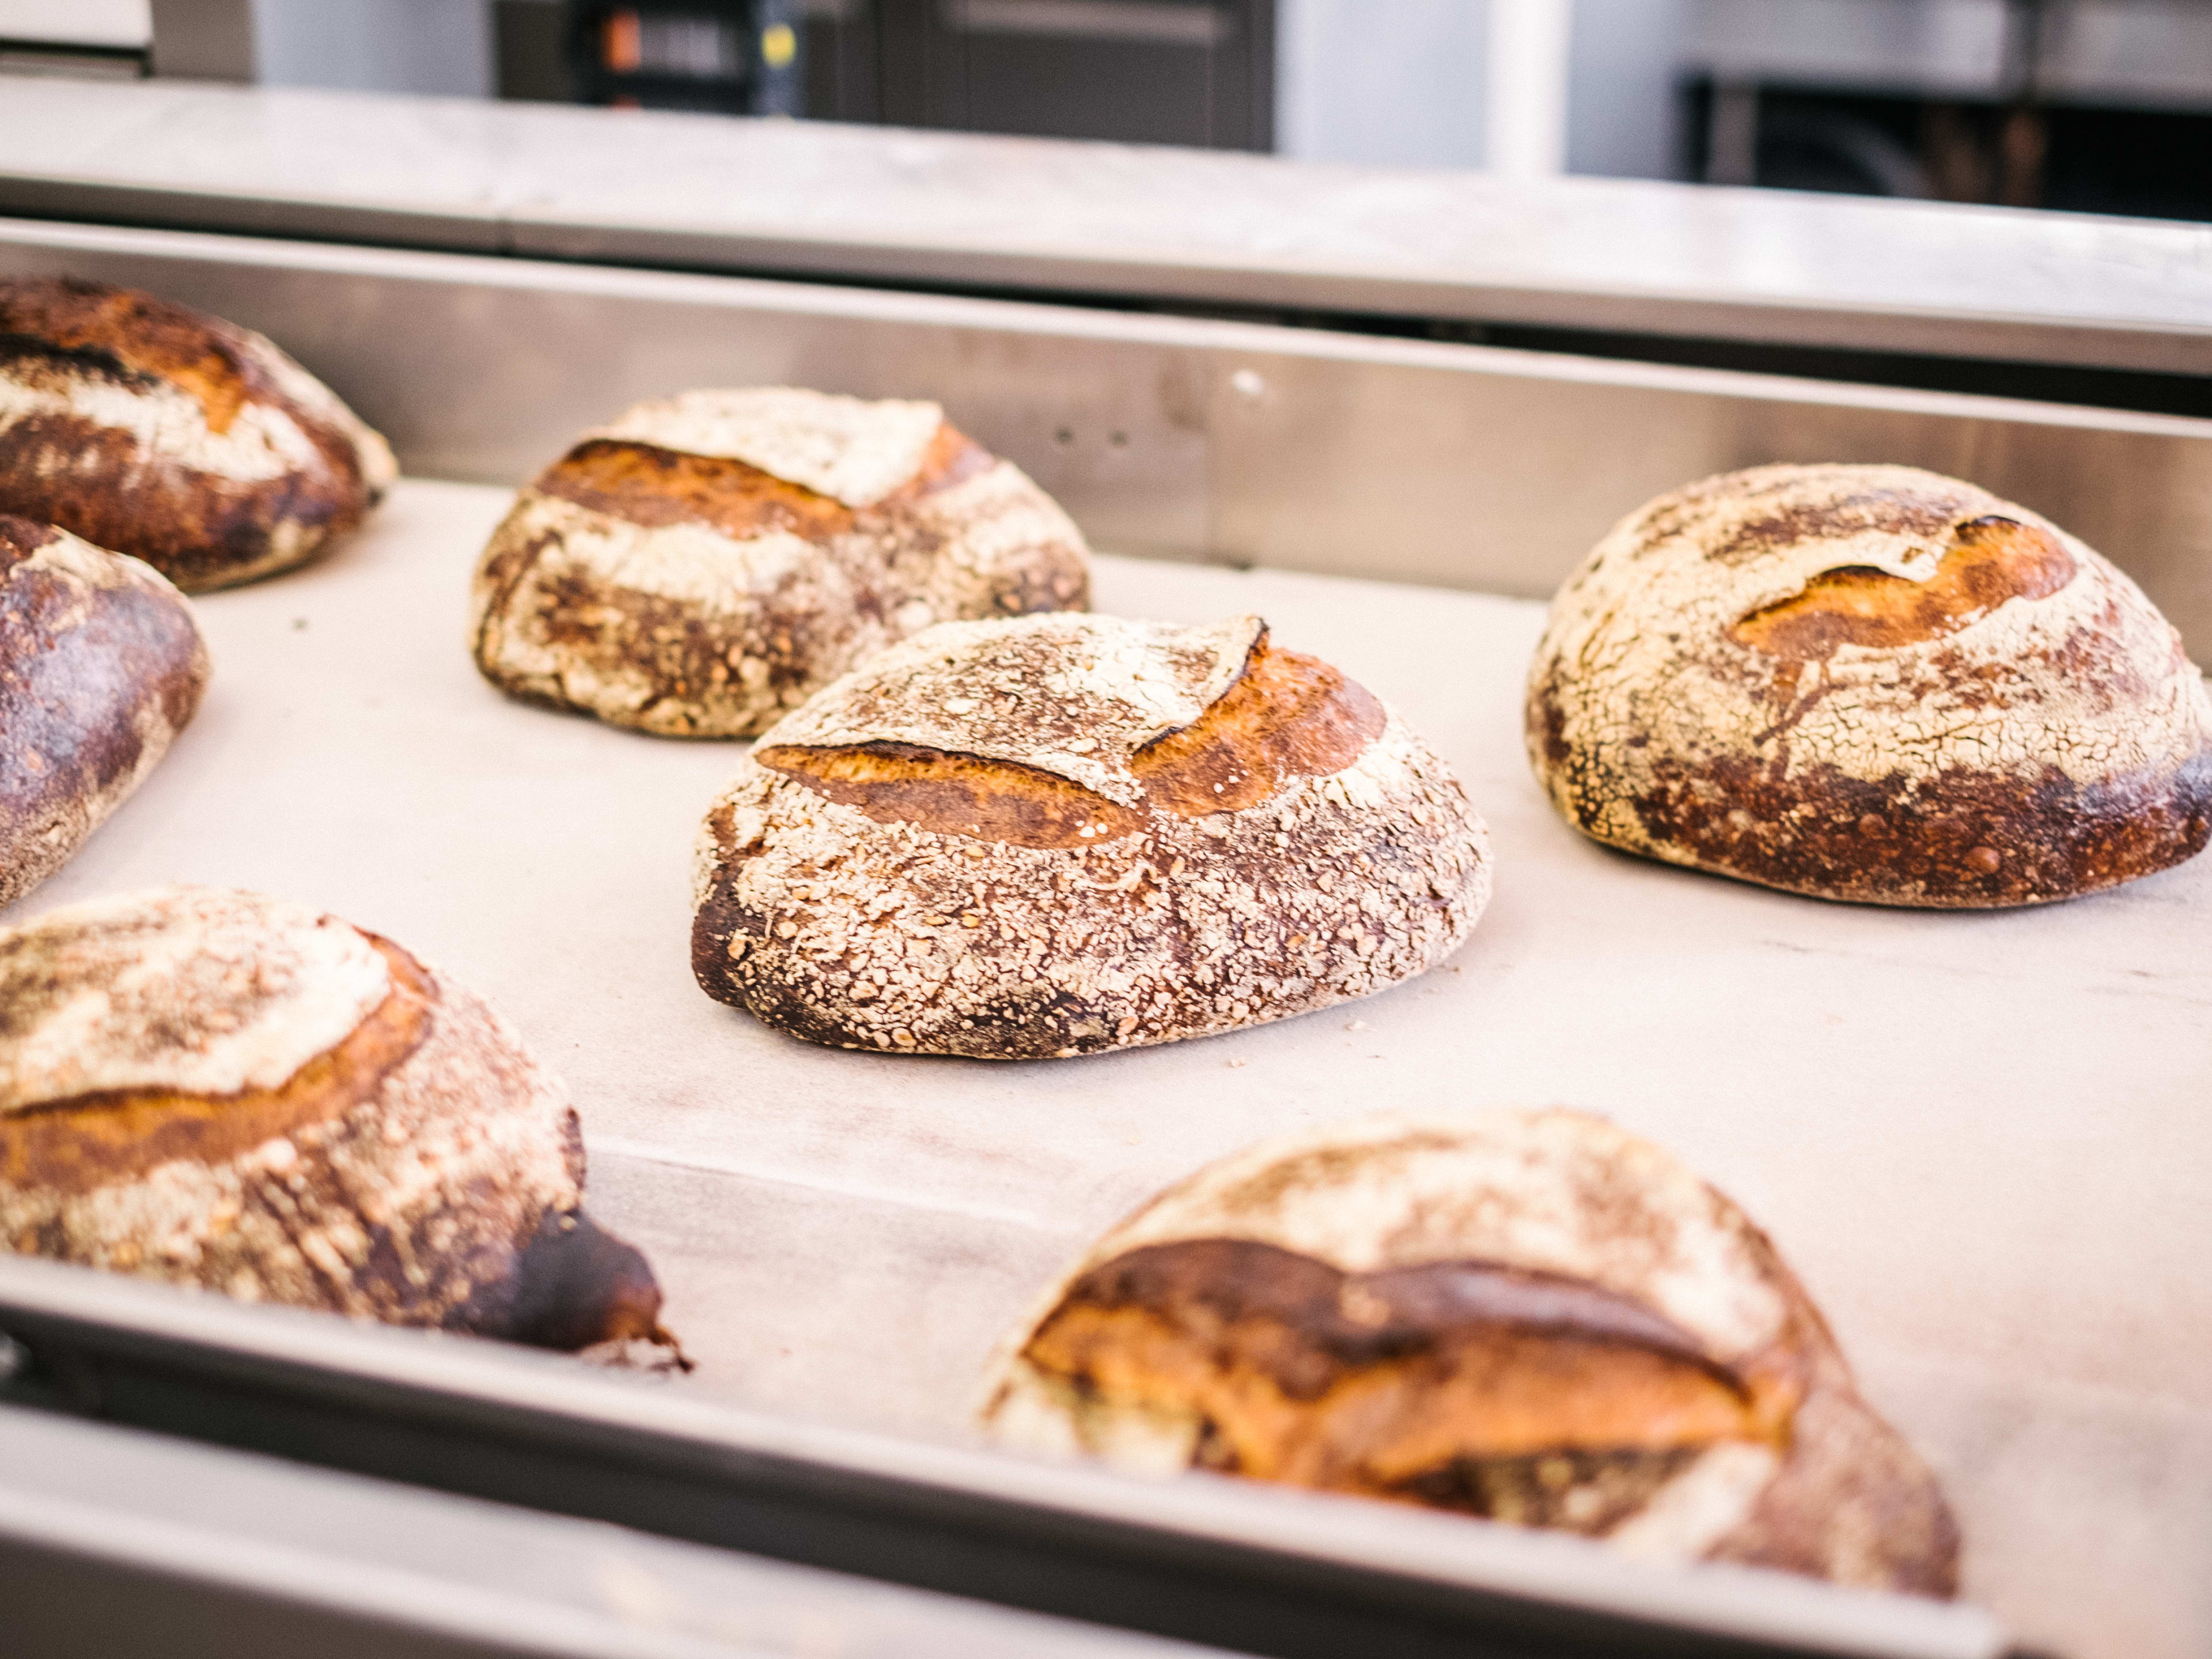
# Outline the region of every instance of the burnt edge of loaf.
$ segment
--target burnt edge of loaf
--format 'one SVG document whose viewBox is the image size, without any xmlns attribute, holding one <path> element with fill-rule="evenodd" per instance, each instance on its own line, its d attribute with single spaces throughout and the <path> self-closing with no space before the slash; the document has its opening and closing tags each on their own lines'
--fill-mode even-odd
<svg viewBox="0 0 2212 1659">
<path fill-rule="evenodd" d="M 452 1317 L 451 1327 L 471 1334 L 570 1353 L 607 1343 L 641 1340 L 669 1349 L 680 1370 L 693 1368 L 673 1336 L 659 1323 L 664 1295 L 643 1252 L 600 1226 L 584 1209 L 547 1208 L 532 1235 L 519 1247 L 509 1275 L 477 1291 Z M 574 1112 L 568 1120 L 570 1134 L 577 1133 Z"/>
</svg>

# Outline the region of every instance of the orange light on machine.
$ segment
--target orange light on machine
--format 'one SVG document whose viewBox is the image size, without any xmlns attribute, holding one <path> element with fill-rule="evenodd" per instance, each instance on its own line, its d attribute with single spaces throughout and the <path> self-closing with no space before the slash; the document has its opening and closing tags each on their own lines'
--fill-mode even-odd
<svg viewBox="0 0 2212 1659">
<path fill-rule="evenodd" d="M 635 10 L 624 9 L 610 13 L 602 25 L 602 60 L 605 68 L 621 73 L 636 72 L 642 62 L 641 27 L 639 15 Z"/>
</svg>

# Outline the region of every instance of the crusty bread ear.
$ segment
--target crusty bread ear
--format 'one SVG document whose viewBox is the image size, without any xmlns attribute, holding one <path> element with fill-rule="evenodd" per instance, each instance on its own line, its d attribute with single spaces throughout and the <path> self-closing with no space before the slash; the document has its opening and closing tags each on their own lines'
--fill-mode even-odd
<svg viewBox="0 0 2212 1659">
<path fill-rule="evenodd" d="M 152 771 L 198 708 L 210 671 L 209 655 L 191 605 L 167 580 L 141 562 L 100 549 L 52 526 L 0 514 L 0 906 L 15 901 L 61 866 Z"/>
<path fill-rule="evenodd" d="M 476 659 L 485 677 L 512 694 L 665 736 L 750 736 L 875 649 L 939 620 L 1076 608 L 1088 605 L 1088 554 L 1079 532 L 1033 483 L 946 423 L 936 405 L 832 397 L 790 387 L 698 392 L 639 406 L 582 440 L 522 494 L 485 549 L 473 588 Z"/>
<path fill-rule="evenodd" d="M 0 510 L 61 526 L 99 545 L 143 559 L 189 592 L 220 587 L 297 566 L 355 527 L 396 478 L 389 447 L 320 382 L 262 336 L 148 294 L 68 279 L 0 280 Z"/>
<path fill-rule="evenodd" d="M 178 887 L 70 907 L 0 934 L 0 1249 L 220 1290 L 235 1296 L 569 1349 L 633 1339 L 672 1343 L 659 1326 L 659 1291 L 641 1255 L 595 1226 L 580 1209 L 585 1162 L 576 1115 L 563 1093 L 482 1001 L 394 944 L 329 917 L 253 894 Z"/>
<path fill-rule="evenodd" d="M 1731 1204 L 1655 1146 L 1578 1113 L 1359 1120 L 1233 1154 L 1164 1194 L 1102 1238 L 1006 1343 L 988 1382 L 984 1425 L 1009 1444 L 1092 1455 L 1143 1471 L 1195 1468 L 1579 1532 L 1659 1558 L 1725 1559 L 1783 1568 L 1863 1587 L 1949 1595 L 1956 1586 L 1957 1534 L 1940 1491 L 1907 1446 L 1863 1403 L 1823 1321 L 1764 1236 Z"/>
<path fill-rule="evenodd" d="M 1272 647 L 1256 617 L 1199 629 L 1086 617 L 1043 616 L 1000 623 L 947 623 L 885 652 L 770 729 L 708 817 L 701 842 L 692 960 L 702 988 L 798 1036 L 841 1046 L 994 1058 L 1061 1057 L 1201 1036 L 1328 1006 L 1423 971 L 1464 939 L 1488 896 L 1487 835 L 1447 767 L 1376 699 L 1329 664 Z"/>
<path fill-rule="evenodd" d="M 1531 668 L 1526 717 L 1531 764 L 1563 815 L 1584 833 L 1627 851 L 1819 897 L 1936 908 L 2039 903 L 2092 891 L 2179 864 L 2212 840 L 2212 698 L 2172 628 L 2135 585 L 2094 550 L 2028 510 L 1957 480 L 1899 466 L 1771 466 L 1707 480 L 1653 501 L 1611 532 L 1560 591 Z"/>
</svg>

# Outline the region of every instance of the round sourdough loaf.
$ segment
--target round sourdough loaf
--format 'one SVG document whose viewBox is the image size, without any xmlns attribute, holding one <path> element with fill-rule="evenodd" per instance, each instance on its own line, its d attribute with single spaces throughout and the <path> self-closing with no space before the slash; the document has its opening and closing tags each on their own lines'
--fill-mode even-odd
<svg viewBox="0 0 2212 1659">
<path fill-rule="evenodd" d="M 102 550 L 50 526 L 0 514 L 0 906 L 12 902 L 59 868 L 150 773 L 198 708 L 210 672 L 210 659 L 190 604 L 170 583 L 143 562 Z"/>
<path fill-rule="evenodd" d="M 251 893 L 178 886 L 66 908 L 0 933 L 0 1249 L 219 1290 L 234 1296 L 568 1349 L 639 1337 L 660 1341 L 658 1285 L 640 1253 L 596 1227 L 580 1210 L 585 1164 L 577 1118 L 563 1091 L 483 1002 L 389 941 L 310 909 Z"/>
<path fill-rule="evenodd" d="M 1531 670 L 1527 714 L 1528 750 L 1538 776 L 1569 822 L 1598 840 L 1644 855 L 1826 898 L 1925 907 L 1995 907 L 2063 899 L 2162 869 L 2193 856 L 2212 834 L 2212 700 L 2175 632 L 2136 586 L 2094 550 L 2027 509 L 1956 480 L 1899 465 L 1778 465 L 1711 478 L 1656 500 L 1617 526 L 1559 592 Z"/>
<path fill-rule="evenodd" d="M 717 738 L 749 736 L 880 647 L 939 621 L 1083 608 L 1089 601 L 1088 553 L 1079 532 L 1048 495 L 1010 463 L 995 459 L 950 427 L 935 403 L 877 401 L 776 387 L 692 392 L 637 406 L 581 441 L 521 495 L 482 555 L 473 588 L 476 660 L 487 678 L 513 694 L 660 735 Z"/>
<path fill-rule="evenodd" d="M 61 526 L 101 546 L 143 558 L 189 592 L 246 581 L 302 563 L 358 523 L 393 481 L 397 469 L 386 445 L 317 380 L 262 336 L 148 294 L 68 279 L 0 280 L 0 510 Z"/>
<path fill-rule="evenodd" d="M 1577 1532 L 1656 1559 L 1725 1560 L 1784 1569 L 1856 1586 L 1948 1595 L 1955 1588 L 1957 1532 L 1935 1480 L 1903 1441 L 1864 1404 L 1822 1319 L 1764 1235 L 1737 1208 L 1661 1149 L 1588 1115 L 1554 1110 L 1432 1120 L 1369 1118 L 1246 1149 L 1186 1179 L 1104 1236 L 1006 1344 L 987 1382 L 984 1425 L 1003 1443 L 1045 1453 L 1094 1455 L 1141 1473 L 1200 1468 Z"/>
<path fill-rule="evenodd" d="M 941 625 L 880 654 L 766 732 L 708 817 L 699 846 L 692 961 L 703 988 L 792 1035 L 834 1046 L 1003 1059 L 1061 1057 L 1204 1036 L 1319 1008 L 1383 988 L 1437 963 L 1473 928 L 1490 891 L 1486 830 L 1448 768 L 1392 711 L 1327 663 L 1273 647 L 1258 617 L 1194 628 L 1058 615 Z"/>
</svg>

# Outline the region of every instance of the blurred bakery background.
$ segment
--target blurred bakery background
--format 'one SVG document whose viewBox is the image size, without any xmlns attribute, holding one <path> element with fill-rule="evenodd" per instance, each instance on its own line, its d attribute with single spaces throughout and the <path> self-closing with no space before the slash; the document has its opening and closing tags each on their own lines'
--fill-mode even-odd
<svg viewBox="0 0 2212 1659">
<path fill-rule="evenodd" d="M 2212 220 L 2212 6 L 2203 0 L 0 0 L 0 72 L 124 77 L 145 76 L 651 107 L 1267 151 L 1311 160 L 1678 180 Z"/>
</svg>

